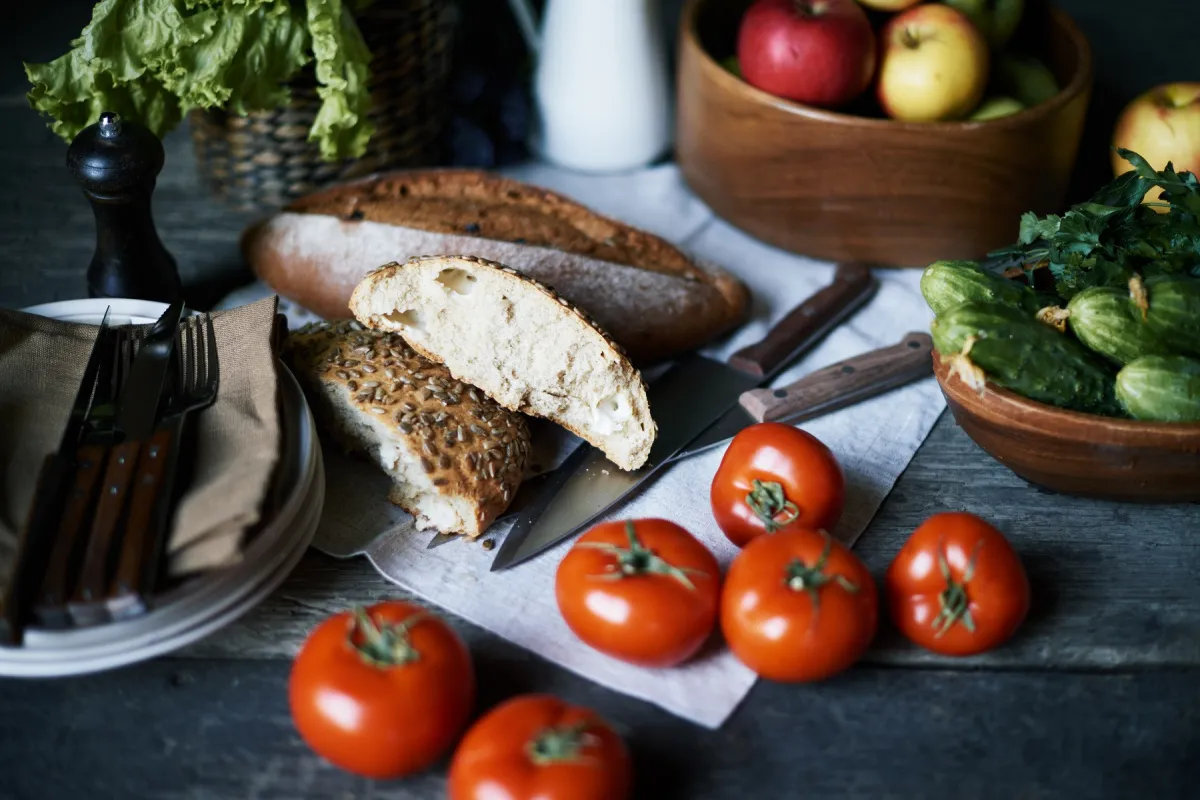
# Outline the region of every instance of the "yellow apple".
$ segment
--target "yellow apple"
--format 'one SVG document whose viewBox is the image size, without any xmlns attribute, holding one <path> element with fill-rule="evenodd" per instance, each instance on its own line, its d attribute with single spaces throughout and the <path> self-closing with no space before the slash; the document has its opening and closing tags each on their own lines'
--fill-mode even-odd
<svg viewBox="0 0 1200 800">
<path fill-rule="evenodd" d="M 1200 175 L 1200 83 L 1181 83 L 1162 84 L 1141 95 L 1125 107 L 1118 119 L 1112 141 L 1113 146 L 1131 150 L 1144 157 L 1155 170 L 1162 170 L 1170 161 L 1176 171 L 1189 171 Z M 1111 156 L 1114 175 L 1119 175 L 1133 168 L 1129 163 L 1114 151 Z M 1157 199 L 1160 189 L 1153 188 L 1144 199 Z"/>
<path fill-rule="evenodd" d="M 862 5 L 875 10 L 890 12 L 902 10 L 911 7 L 922 0 L 857 0 Z"/>
<path fill-rule="evenodd" d="M 987 84 L 989 64 L 989 47 L 979 30 L 964 14 L 946 5 L 929 4 L 917 6 L 892 18 L 881 32 L 881 58 L 878 72 L 877 97 L 886 114 L 898 120 L 928 122 L 963 118 L 978 106 Z"/>
</svg>

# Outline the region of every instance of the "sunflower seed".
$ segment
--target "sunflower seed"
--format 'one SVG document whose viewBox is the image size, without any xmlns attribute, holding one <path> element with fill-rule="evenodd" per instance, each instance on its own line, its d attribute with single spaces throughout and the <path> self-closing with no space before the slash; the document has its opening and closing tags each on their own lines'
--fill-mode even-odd
<svg viewBox="0 0 1200 800">
<path fill-rule="evenodd" d="M 488 478 L 495 479 L 497 472 L 496 466 L 494 462 L 490 462 L 487 467 Z"/>
<path fill-rule="evenodd" d="M 366 353 L 370 350 L 369 346 L 364 345 L 362 346 L 353 348 L 351 352 L 360 353 Z"/>
<path fill-rule="evenodd" d="M 478 394 L 474 388 L 468 389 L 468 394 L 471 400 L 475 402 L 480 402 L 480 398 Z"/>
<path fill-rule="evenodd" d="M 341 362 L 341 366 L 345 368 L 349 368 L 358 366 L 361 362 L 358 360 L 348 359 Z"/>
<path fill-rule="evenodd" d="M 351 391 L 357 391 L 359 384 L 353 380 L 349 380 L 347 383 L 347 388 Z"/>
<path fill-rule="evenodd" d="M 434 435 L 433 431 L 427 427 L 423 427 L 420 434 L 421 438 L 427 440 L 432 439 Z"/>
<path fill-rule="evenodd" d="M 340 370 L 335 373 L 337 377 L 343 380 L 347 380 L 349 378 L 349 374 L 344 371 Z"/>
<path fill-rule="evenodd" d="M 413 373 L 412 372 L 412 377 L 417 380 L 424 380 L 426 375 L 422 372 L 418 371 Z"/>
<path fill-rule="evenodd" d="M 365 388 L 375 388 L 380 386 L 380 383 L 377 381 L 371 380 L 373 381 L 366 381 L 361 385 Z"/>
<path fill-rule="evenodd" d="M 413 429 L 411 425 L 405 422 L 401 422 L 399 426 L 400 430 L 407 435 L 411 435 L 413 433 Z"/>
<path fill-rule="evenodd" d="M 373 413 L 382 415 L 386 413 L 386 409 L 377 406 L 373 406 L 370 410 Z"/>
<path fill-rule="evenodd" d="M 482 427 L 478 425 L 473 424 L 469 426 L 471 431 L 472 432 L 479 436 L 486 436 L 486 431 Z"/>
<path fill-rule="evenodd" d="M 427 441 L 422 444 L 422 449 L 425 454 L 432 457 L 437 455 L 437 449 Z"/>
</svg>

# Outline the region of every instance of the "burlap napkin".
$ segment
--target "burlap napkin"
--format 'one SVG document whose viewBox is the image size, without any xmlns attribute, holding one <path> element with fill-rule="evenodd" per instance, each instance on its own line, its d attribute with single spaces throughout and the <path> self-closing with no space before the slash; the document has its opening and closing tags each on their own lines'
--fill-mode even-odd
<svg viewBox="0 0 1200 800">
<path fill-rule="evenodd" d="M 193 417 L 196 446 L 186 454 L 192 476 L 175 510 L 167 546 L 170 574 L 179 575 L 231 564 L 239 559 L 245 532 L 259 522 L 280 448 L 276 363 L 271 341 L 277 300 L 270 298 L 212 315 L 220 359 L 220 386 L 216 404 Z M 3 472 L 0 476 L 0 589 L 8 583 L 18 538 L 28 513 L 39 468 L 45 456 L 57 448 L 98 328 L 57 321 L 10 310 L 0 310 L 0 456 Z"/>
</svg>

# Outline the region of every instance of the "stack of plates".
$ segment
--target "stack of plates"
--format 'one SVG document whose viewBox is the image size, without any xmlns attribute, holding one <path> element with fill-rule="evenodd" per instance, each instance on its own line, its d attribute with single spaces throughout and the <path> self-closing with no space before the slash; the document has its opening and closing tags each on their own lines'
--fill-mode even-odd
<svg viewBox="0 0 1200 800">
<path fill-rule="evenodd" d="M 59 631 L 29 627 L 22 647 L 0 647 L 0 675 L 49 677 L 94 672 L 144 660 L 183 647 L 230 623 L 260 602 L 289 575 L 307 548 L 317 528 L 324 499 L 324 470 L 314 422 L 294 376 L 280 363 L 279 372 L 281 407 L 281 459 L 276 472 L 274 492 L 280 499 L 277 512 L 262 525 L 249 542 L 240 564 L 200 575 L 159 596 L 153 609 L 139 617 L 92 627 Z M 96 299 L 54 303 L 25 309 L 29 313 L 80 323 L 99 324 L 107 307 L 111 324 L 152 324 L 167 306 L 145 301 Z"/>
</svg>

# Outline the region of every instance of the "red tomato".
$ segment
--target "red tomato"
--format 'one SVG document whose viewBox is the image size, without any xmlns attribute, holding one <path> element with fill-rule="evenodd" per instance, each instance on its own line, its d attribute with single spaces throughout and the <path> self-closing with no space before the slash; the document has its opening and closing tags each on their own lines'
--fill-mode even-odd
<svg viewBox="0 0 1200 800">
<path fill-rule="evenodd" d="M 553 696 L 535 694 L 516 697 L 498 706 L 475 723 L 459 744 L 450 767 L 448 785 L 449 800 L 622 800 L 629 796 L 632 773 L 629 755 L 622 740 L 603 718 L 586 708 L 572 706 Z"/>
<path fill-rule="evenodd" d="M 699 650 L 714 629 L 719 598 L 720 568 L 711 552 L 680 525 L 659 518 L 598 524 L 578 540 L 560 563 L 556 577 L 556 598 L 562 616 L 573 632 L 588 645 L 616 658 L 643 666 L 664 667 L 679 664 Z"/>
<path fill-rule="evenodd" d="M 875 583 L 865 566 L 849 549 L 822 531 L 790 526 L 775 534 L 755 538 L 738 554 L 727 573 L 721 600 L 721 627 L 726 640 L 735 656 L 762 677 L 781 682 L 820 681 L 848 668 L 864 654 L 877 630 L 878 597 Z"/>
<path fill-rule="evenodd" d="M 428 767 L 450 748 L 468 720 L 474 702 L 475 682 L 469 651 L 456 632 L 439 617 L 421 607 L 401 601 L 387 601 L 353 612 L 338 613 L 321 623 L 309 636 L 293 664 L 289 685 L 291 715 L 300 734 L 316 753 L 342 769 L 367 777 L 383 779 L 401 777 Z"/>
<path fill-rule="evenodd" d="M 717 524 L 731 541 L 740 547 L 765 532 L 771 533 L 788 526 L 818 529 L 832 528 L 841 516 L 844 503 L 844 478 L 840 467 L 831 451 L 815 437 L 790 425 L 768 422 L 747 427 L 733 438 L 714 477 L 711 489 L 711 503 Z"/>
<path fill-rule="evenodd" d="M 886 573 L 886 586 L 891 614 L 898 628 L 911 640 L 935 652 L 955 656 L 978 654 L 1002 644 L 1014 634 L 1027 614 L 1030 603 L 1030 585 L 1019 557 L 1002 533 L 981 518 L 965 512 L 947 512 L 934 515 L 917 528 L 898 553 Z"/>
</svg>

